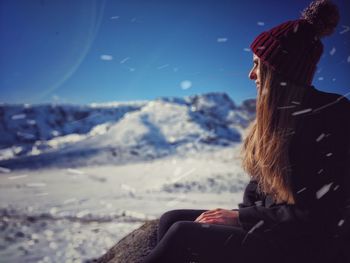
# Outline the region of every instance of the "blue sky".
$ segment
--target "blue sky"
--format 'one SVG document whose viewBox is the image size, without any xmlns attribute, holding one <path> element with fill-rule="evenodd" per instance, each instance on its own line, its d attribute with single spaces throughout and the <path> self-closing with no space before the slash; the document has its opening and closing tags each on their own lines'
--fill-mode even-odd
<svg viewBox="0 0 350 263">
<path fill-rule="evenodd" d="M 163 0 L 99 0 L 1 0 L 0 5 L 0 68 L 0 103 L 42 103 L 46 102 L 83 103 L 115 101 L 146 100 L 164 96 L 184 96 L 216 91 L 228 93 L 236 103 L 256 96 L 255 84 L 247 78 L 252 62 L 252 52 L 246 50 L 258 34 L 285 21 L 298 18 L 301 10 L 308 5 L 309 1 L 303 0 L 247 0 L 243 1 L 209 0 L 179 0 L 175 1 Z M 343 94 L 350 92 L 350 30 L 350 17 L 344 13 L 350 9 L 350 0 L 335 0 L 340 9 L 342 18 L 334 35 L 323 40 L 325 47 L 313 84 L 321 90 Z"/>
</svg>

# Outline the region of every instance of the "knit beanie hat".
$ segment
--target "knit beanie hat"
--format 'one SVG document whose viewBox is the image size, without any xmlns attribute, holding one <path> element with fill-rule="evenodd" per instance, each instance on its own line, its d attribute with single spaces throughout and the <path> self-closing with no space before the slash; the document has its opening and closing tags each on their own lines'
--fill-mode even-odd
<svg viewBox="0 0 350 263">
<path fill-rule="evenodd" d="M 323 52 L 323 45 L 319 38 L 332 34 L 339 21 L 339 14 L 337 6 L 329 0 L 315 0 L 301 14 L 300 19 L 285 22 L 269 30 L 258 35 L 249 48 L 261 59 L 262 63 L 264 63 L 284 77 L 295 84 L 310 86 L 316 69 L 316 66 Z"/>
</svg>

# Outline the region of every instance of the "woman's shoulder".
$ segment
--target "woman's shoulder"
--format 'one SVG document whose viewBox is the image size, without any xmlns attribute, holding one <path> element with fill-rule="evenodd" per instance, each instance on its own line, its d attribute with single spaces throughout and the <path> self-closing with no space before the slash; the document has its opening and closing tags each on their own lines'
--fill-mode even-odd
<svg viewBox="0 0 350 263">
<path fill-rule="evenodd" d="M 344 95 L 342 95 L 335 93 L 327 92 L 319 90 L 312 86 L 309 90 L 307 94 L 306 104 L 308 104 L 312 109 L 313 113 L 328 112 L 340 114 L 346 117 L 350 118 L 350 102 L 347 96 L 350 96 L 350 92 Z"/>
</svg>

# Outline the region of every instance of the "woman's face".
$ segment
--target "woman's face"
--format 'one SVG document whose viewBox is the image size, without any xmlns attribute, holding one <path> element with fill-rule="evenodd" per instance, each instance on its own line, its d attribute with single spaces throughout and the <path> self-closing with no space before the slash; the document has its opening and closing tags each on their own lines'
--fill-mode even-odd
<svg viewBox="0 0 350 263">
<path fill-rule="evenodd" d="M 260 87 L 260 73 L 259 66 L 260 60 L 254 53 L 253 55 L 253 67 L 249 73 L 248 77 L 252 80 L 254 80 L 256 84 L 256 88 L 259 89 Z"/>
</svg>

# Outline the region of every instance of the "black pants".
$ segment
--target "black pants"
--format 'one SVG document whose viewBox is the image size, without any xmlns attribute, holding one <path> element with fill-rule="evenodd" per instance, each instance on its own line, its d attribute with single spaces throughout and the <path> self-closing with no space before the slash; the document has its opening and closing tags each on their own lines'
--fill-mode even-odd
<svg viewBox="0 0 350 263">
<path fill-rule="evenodd" d="M 276 253 L 267 242 L 257 241 L 252 251 L 247 247 L 241 244 L 247 235 L 246 231 L 239 227 L 211 224 L 205 224 L 193 222 L 198 216 L 206 210 L 194 210 L 184 209 L 182 210 L 172 210 L 165 213 L 161 216 L 158 231 L 158 244 L 146 258 L 143 263 L 187 263 L 191 262 L 210 263 L 220 263 L 233 262 L 237 263 L 248 262 L 256 262 L 257 259 L 261 262 L 274 262 L 270 259 L 273 251 Z"/>
</svg>

